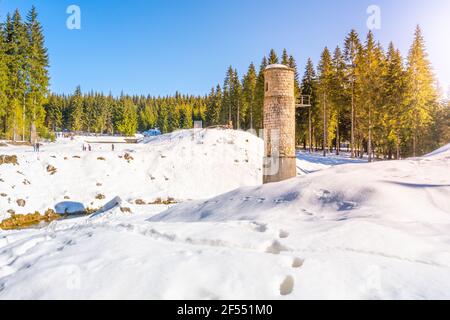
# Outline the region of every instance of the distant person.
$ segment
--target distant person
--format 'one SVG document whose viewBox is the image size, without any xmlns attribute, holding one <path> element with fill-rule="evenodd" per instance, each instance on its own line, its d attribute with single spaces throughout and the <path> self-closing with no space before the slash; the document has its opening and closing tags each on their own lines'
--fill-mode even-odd
<svg viewBox="0 0 450 320">
<path fill-rule="evenodd" d="M 82 150 L 83 152 L 87 150 L 86 149 L 85 144 L 82 145 Z"/>
<path fill-rule="evenodd" d="M 89 152 L 93 151 L 92 150 L 91 145 L 89 143 L 88 148 Z"/>
<path fill-rule="evenodd" d="M 112 149 L 113 153 L 115 150 L 115 146 L 116 145 L 112 144 Z"/>
<path fill-rule="evenodd" d="M 40 143 L 36 143 L 36 146 L 37 152 L 40 152 Z"/>
</svg>

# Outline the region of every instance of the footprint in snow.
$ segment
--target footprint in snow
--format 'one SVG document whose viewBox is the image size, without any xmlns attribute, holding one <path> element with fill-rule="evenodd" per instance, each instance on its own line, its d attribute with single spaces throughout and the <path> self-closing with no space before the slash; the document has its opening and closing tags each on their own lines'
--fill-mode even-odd
<svg viewBox="0 0 450 320">
<path fill-rule="evenodd" d="M 293 292 L 295 283 L 294 278 L 291 276 L 287 276 L 280 285 L 279 290 L 281 296 L 285 296 L 289 295 Z"/>
<path fill-rule="evenodd" d="M 267 224 L 260 223 L 256 222 L 251 222 L 251 226 L 254 231 L 258 232 L 263 233 L 267 231 Z"/>
<path fill-rule="evenodd" d="M 278 241 L 274 240 L 266 249 L 265 252 L 271 254 L 279 255 L 281 252 L 285 251 L 289 251 L 289 248 L 288 248 L 283 245 Z"/>
<path fill-rule="evenodd" d="M 280 239 L 284 239 L 288 238 L 290 234 L 289 233 L 289 232 L 282 230 L 280 230 L 279 233 L 279 237 Z"/>
<path fill-rule="evenodd" d="M 293 260 L 292 264 L 292 268 L 293 268 L 297 269 L 302 267 L 304 263 L 304 260 L 300 258 L 296 257 Z"/>
</svg>

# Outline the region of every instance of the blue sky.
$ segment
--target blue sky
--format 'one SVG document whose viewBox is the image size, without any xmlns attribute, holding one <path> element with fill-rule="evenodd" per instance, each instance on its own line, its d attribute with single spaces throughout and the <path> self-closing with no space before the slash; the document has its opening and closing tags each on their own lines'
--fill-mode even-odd
<svg viewBox="0 0 450 320">
<path fill-rule="evenodd" d="M 343 39 L 350 29 L 355 28 L 364 38 L 367 31 L 367 6 L 374 4 L 381 8 L 381 29 L 374 32 L 384 46 L 392 39 L 405 55 L 412 41 L 415 25 L 419 23 L 423 28 L 430 56 L 436 73 L 443 86 L 450 86 L 450 1 L 446 0 L 334 0 L 303 1 L 299 0 L 183 0 L 24 0 L 0 0 L 0 20 L 17 7 L 24 14 L 34 4 L 37 8 L 44 28 L 51 61 L 51 90 L 60 93 L 70 93 L 79 83 L 83 91 L 96 90 L 118 95 L 122 90 L 127 93 L 161 95 L 172 94 L 177 90 L 184 93 L 206 94 L 212 86 L 223 80 L 227 66 L 231 64 L 238 69 L 240 76 L 244 73 L 252 60 L 258 67 L 263 55 L 273 47 L 280 53 L 284 47 L 297 59 L 301 75 L 307 58 L 311 56 L 316 63 L 324 46 L 334 47 L 341 44 Z M 66 26 L 66 8 L 73 3 L 81 8 L 81 30 L 69 30 Z"/>
</svg>

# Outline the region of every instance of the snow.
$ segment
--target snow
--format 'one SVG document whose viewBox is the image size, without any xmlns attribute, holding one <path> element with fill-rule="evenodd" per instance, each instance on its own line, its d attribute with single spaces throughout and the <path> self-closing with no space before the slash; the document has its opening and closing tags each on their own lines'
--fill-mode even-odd
<svg viewBox="0 0 450 320">
<path fill-rule="evenodd" d="M 248 133 L 229 130 L 186 130 L 163 136 L 148 139 L 142 144 L 115 144 L 115 151 L 111 152 L 112 144 L 100 143 L 91 143 L 92 152 L 82 152 L 82 145 L 93 141 L 94 137 L 78 137 L 73 141 L 69 139 L 63 139 L 54 144 L 47 144 L 41 147 L 41 153 L 36 154 L 31 147 L 0 147 L 0 154 L 17 155 L 19 166 L 7 165 L 0 166 L 0 193 L 5 193 L 7 197 L 0 197 L 0 221 L 7 216 L 6 211 L 11 209 L 19 213 L 43 212 L 59 203 L 67 201 L 83 204 L 85 207 L 96 208 L 103 206 L 105 199 L 95 199 L 99 195 L 103 195 L 108 201 L 118 196 L 124 200 L 132 202 L 138 199 L 151 202 L 159 198 L 163 199 L 172 198 L 178 201 L 209 198 L 243 186 L 258 185 L 262 179 L 262 159 L 263 147 L 262 140 Z M 19 207 L 15 201 L 22 198 L 27 202 L 24 208 Z M 53 175 L 46 171 L 50 164 L 58 171 Z M 128 161 L 123 157 L 127 152 L 133 159 Z M 99 137 L 106 141 L 111 139 L 105 137 Z"/>
<path fill-rule="evenodd" d="M 269 65 L 265 68 L 268 69 L 288 69 L 288 66 L 281 64 L 272 64 L 270 65 Z"/>
<path fill-rule="evenodd" d="M 17 197 L 28 191 L 27 206 L 52 205 L 68 192 L 81 203 L 88 203 L 98 191 L 108 195 L 102 205 L 112 199 L 98 215 L 51 222 L 46 228 L 0 232 L 0 299 L 385 299 L 450 299 L 450 146 L 423 158 L 367 164 L 344 156 L 325 158 L 315 154 L 298 153 L 299 177 L 275 184 L 260 185 L 262 144 L 259 139 L 242 132 L 216 130 L 212 131 L 185 131 L 149 139 L 139 145 L 118 145 L 116 153 L 96 145 L 93 154 L 74 151 L 83 141 L 63 141 L 45 147 L 45 154 L 37 156 L 21 147 L 0 148 L 0 154 L 18 154 L 20 166 L 1 166 L 0 187 Z M 174 206 L 158 205 L 137 206 L 131 202 L 139 196 L 147 200 L 160 195 L 176 196 L 182 203 Z M 171 175 L 167 182 L 142 179 L 150 169 L 155 177 Z M 19 169 L 36 187 L 22 187 L 22 177 L 14 174 Z M 59 169 L 53 177 L 44 170 L 47 160 Z M 135 158 L 131 163 L 119 158 L 126 150 Z M 75 154 L 82 156 L 79 162 L 62 159 Z M 80 171 L 83 175 L 76 187 L 71 187 Z M 2 210 L 11 206 L 5 199 L 0 199 Z M 130 207 L 132 214 L 122 213 L 119 206 Z M 104 184 L 98 189 L 92 187 L 99 179 Z M 99 156 L 105 157 L 107 162 L 95 160 Z M 16 180 L 14 189 L 8 187 Z"/>
<path fill-rule="evenodd" d="M 436 150 L 433 152 L 427 155 L 426 157 L 431 157 L 442 156 L 447 157 L 449 156 L 450 148 L 450 144 L 449 144 L 445 146 Z"/>
</svg>

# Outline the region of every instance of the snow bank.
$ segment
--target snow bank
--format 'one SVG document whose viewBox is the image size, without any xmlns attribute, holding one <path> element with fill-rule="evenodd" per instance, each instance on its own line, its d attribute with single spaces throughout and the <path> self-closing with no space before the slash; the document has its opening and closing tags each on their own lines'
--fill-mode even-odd
<svg viewBox="0 0 450 320">
<path fill-rule="evenodd" d="M 450 222 L 450 176 L 445 174 L 450 164 L 449 159 L 430 161 L 425 158 L 420 160 L 381 162 L 372 164 L 346 165 L 280 183 L 251 188 L 242 188 L 206 201 L 181 204 L 152 219 L 152 221 L 216 221 L 257 219 L 271 213 L 295 215 L 300 214 L 305 210 L 314 212 L 316 217 L 322 219 L 345 219 L 367 217 L 391 220 L 431 222 Z"/>
<path fill-rule="evenodd" d="M 144 144 L 117 144 L 113 153 L 110 144 L 92 143 L 92 152 L 82 152 L 82 144 L 96 137 L 77 137 L 73 140 L 63 139 L 53 144 L 44 145 L 39 154 L 34 153 L 31 147 L 5 147 L 1 149 L 2 154 L 17 154 L 19 166 L 3 165 L 0 172 L 0 194 L 5 194 L 0 199 L 0 219 L 4 218 L 7 210 L 11 209 L 19 213 L 25 213 L 45 210 L 65 201 L 75 202 L 91 208 L 99 208 L 108 200 L 118 196 L 125 201 L 134 202 L 137 198 L 149 202 L 159 198 L 163 199 L 172 198 L 181 201 L 189 199 L 205 199 L 244 186 L 258 185 L 262 180 L 262 164 L 263 144 L 260 139 L 248 133 L 230 130 L 203 130 L 199 132 L 192 130 L 186 130 L 148 140 Z M 25 207 L 19 207 L 15 201 L 23 198 L 26 202 Z M 55 173 L 49 172 L 49 166 L 56 169 Z M 106 141 L 111 138 L 105 137 L 98 137 Z"/>
<path fill-rule="evenodd" d="M 440 156 L 449 157 L 450 155 L 450 144 L 447 144 L 447 145 L 425 156 L 428 157 L 433 157 Z"/>
</svg>

